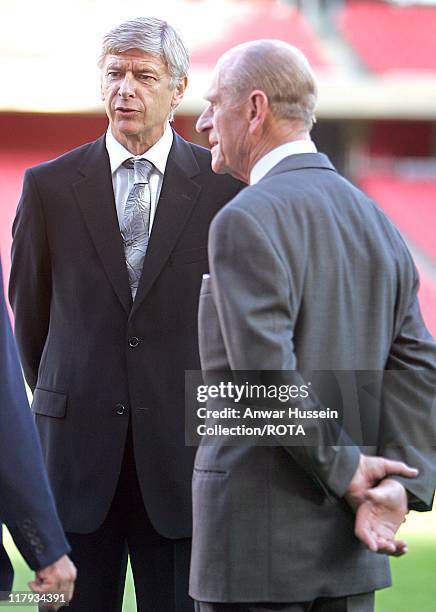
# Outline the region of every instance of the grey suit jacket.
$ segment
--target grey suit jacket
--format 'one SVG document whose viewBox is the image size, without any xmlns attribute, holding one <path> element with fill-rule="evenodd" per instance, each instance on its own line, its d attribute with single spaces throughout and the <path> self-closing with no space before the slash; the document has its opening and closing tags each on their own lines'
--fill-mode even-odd
<svg viewBox="0 0 436 612">
<path fill-rule="evenodd" d="M 362 193 L 337 173 L 323 154 L 299 154 L 283 159 L 259 183 L 240 192 L 213 220 L 209 235 L 210 278 L 203 280 L 199 314 L 200 353 L 203 370 L 297 370 L 303 375 L 314 370 L 356 370 L 425 369 L 419 402 L 410 402 L 410 422 L 415 421 L 424 400 L 431 403 L 435 378 L 436 347 L 422 320 L 416 296 L 418 284 L 417 272 L 401 237 L 383 213 Z M 294 602 L 366 592 L 390 585 L 389 558 L 368 551 L 354 535 L 354 516 L 343 497 L 358 463 L 359 446 L 324 446 L 331 439 L 320 425 L 317 446 L 227 446 L 223 437 L 201 444 L 197 452 L 193 481 L 194 528 L 190 594 L 198 600 L 216 602 Z M 376 443 L 364 452 L 403 459 L 420 469 L 420 476 L 406 484 L 419 509 L 429 509 L 433 499 L 436 460 L 433 449 L 391 446 L 380 425 Z M 209 400 L 208 407 L 220 404 Z"/>
</svg>

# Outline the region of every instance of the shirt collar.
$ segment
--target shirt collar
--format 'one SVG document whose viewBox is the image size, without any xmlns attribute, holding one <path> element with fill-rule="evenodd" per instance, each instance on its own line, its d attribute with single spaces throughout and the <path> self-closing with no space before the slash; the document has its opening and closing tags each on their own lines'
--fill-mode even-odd
<svg viewBox="0 0 436 612">
<path fill-rule="evenodd" d="M 133 157 L 135 159 L 143 158 L 153 163 L 153 164 L 162 175 L 164 174 L 168 157 L 173 141 L 173 132 L 169 123 L 167 123 L 165 130 L 161 138 L 149 149 L 143 155 L 134 156 L 120 143 L 116 139 L 113 135 L 109 125 L 106 134 L 105 142 L 110 161 L 111 173 L 114 174 L 123 163 L 125 161 Z"/>
<path fill-rule="evenodd" d="M 250 186 L 258 182 L 276 165 L 284 158 L 294 154 L 309 153 L 316 153 L 317 149 L 313 141 L 309 139 L 310 140 L 297 140 L 283 144 L 273 149 L 257 161 L 253 167 L 250 174 Z"/>
</svg>

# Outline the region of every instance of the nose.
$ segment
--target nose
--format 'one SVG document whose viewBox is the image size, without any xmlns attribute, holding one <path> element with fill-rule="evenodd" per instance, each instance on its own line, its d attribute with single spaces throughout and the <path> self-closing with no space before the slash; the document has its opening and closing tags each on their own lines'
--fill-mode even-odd
<svg viewBox="0 0 436 612">
<path fill-rule="evenodd" d="M 211 105 L 208 105 L 206 109 L 202 113 L 198 119 L 196 123 L 196 131 L 200 133 L 208 131 L 212 128 L 212 114 Z"/>
<path fill-rule="evenodd" d="M 126 73 L 120 84 L 118 94 L 124 99 L 135 96 L 135 92 L 134 81 L 133 76 L 129 75 L 129 73 Z"/>
</svg>

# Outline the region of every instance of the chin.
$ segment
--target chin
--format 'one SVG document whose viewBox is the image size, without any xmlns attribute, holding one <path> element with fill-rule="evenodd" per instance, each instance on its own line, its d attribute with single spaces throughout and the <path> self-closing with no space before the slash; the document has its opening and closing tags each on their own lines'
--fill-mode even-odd
<svg viewBox="0 0 436 612">
<path fill-rule="evenodd" d="M 225 165 L 224 161 L 222 159 L 220 160 L 216 160 L 216 161 L 212 159 L 211 166 L 212 169 L 214 173 L 222 175 L 227 174 L 234 176 L 232 169 Z"/>
<path fill-rule="evenodd" d="M 219 174 L 224 174 L 228 173 L 227 169 L 226 169 L 222 166 L 215 166 L 213 163 L 212 166 L 211 166 L 214 173 Z"/>
<path fill-rule="evenodd" d="M 221 174 L 225 174 L 227 171 L 224 164 L 222 159 L 218 157 L 219 158 L 214 158 L 212 155 L 211 163 L 211 167 L 214 173 Z"/>
<path fill-rule="evenodd" d="M 124 134 L 128 135 L 132 134 L 137 133 L 138 129 L 137 122 L 133 119 L 122 119 L 114 122 L 115 129 Z"/>
</svg>

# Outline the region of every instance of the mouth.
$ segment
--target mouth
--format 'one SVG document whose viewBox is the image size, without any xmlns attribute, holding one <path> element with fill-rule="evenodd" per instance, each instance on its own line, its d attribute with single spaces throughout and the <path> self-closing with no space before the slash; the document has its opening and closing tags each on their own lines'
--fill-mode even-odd
<svg viewBox="0 0 436 612">
<path fill-rule="evenodd" d="M 130 116 L 134 114 L 139 112 L 138 110 L 129 108 L 127 107 L 116 107 L 115 110 L 118 113 L 126 116 Z"/>
</svg>

